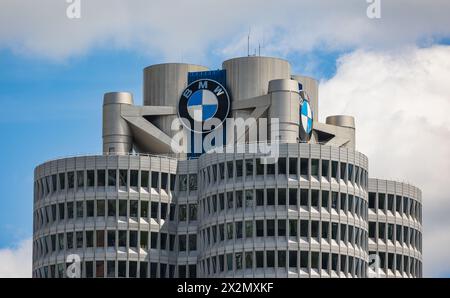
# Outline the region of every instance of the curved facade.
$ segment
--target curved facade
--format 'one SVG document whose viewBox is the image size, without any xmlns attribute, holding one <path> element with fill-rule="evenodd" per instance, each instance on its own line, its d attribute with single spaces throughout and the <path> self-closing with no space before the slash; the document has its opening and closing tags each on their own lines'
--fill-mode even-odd
<svg viewBox="0 0 450 298">
<path fill-rule="evenodd" d="M 371 274 L 377 274 L 382 277 L 422 277 L 422 194 L 420 189 L 411 185 L 394 181 L 375 179 L 369 179 L 369 254 L 379 256 L 379 271 L 371 270 Z"/>
<path fill-rule="evenodd" d="M 130 92 L 110 92 L 105 94 L 103 105 L 103 155 L 54 159 L 35 168 L 34 179 L 33 277 L 145 277 L 158 278 L 211 277 L 215 278 L 236 277 L 422 277 L 422 202 L 420 189 L 406 184 L 369 178 L 368 158 L 356 150 L 354 117 L 346 115 L 328 116 L 324 124 L 318 121 L 318 82 L 311 78 L 292 74 L 290 62 L 282 59 L 258 56 L 236 58 L 225 61 L 220 70 L 209 70 L 205 67 L 188 64 L 157 64 L 144 69 L 144 106 L 135 106 Z M 194 125 L 194 130 L 183 128 L 185 122 L 173 122 L 189 116 L 188 123 Z M 212 127 L 202 127 L 210 120 L 220 120 Z"/>
</svg>

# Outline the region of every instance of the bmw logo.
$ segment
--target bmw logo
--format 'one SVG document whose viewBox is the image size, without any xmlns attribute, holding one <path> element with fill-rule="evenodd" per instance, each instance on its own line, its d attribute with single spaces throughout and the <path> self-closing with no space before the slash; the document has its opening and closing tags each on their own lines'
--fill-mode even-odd
<svg viewBox="0 0 450 298">
<path fill-rule="evenodd" d="M 300 119 L 301 125 L 303 129 L 303 132 L 309 137 L 312 131 L 313 125 L 313 115 L 311 107 L 309 101 L 309 97 L 306 93 L 306 92 L 302 91 L 302 95 L 303 101 L 300 108 Z"/>
<path fill-rule="evenodd" d="M 219 127 L 228 116 L 230 108 L 230 101 L 229 96 L 226 90 L 219 82 L 209 79 L 200 79 L 189 84 L 183 92 L 179 101 L 178 110 L 178 115 L 181 119 L 184 125 L 190 130 L 202 133 L 203 132 L 208 132 Z M 203 130 L 203 126 L 209 122 L 214 123 L 212 119 L 217 119 L 220 121 L 220 125 L 216 125 L 213 129 L 207 130 Z M 196 131 L 199 127 L 202 130 Z"/>
</svg>

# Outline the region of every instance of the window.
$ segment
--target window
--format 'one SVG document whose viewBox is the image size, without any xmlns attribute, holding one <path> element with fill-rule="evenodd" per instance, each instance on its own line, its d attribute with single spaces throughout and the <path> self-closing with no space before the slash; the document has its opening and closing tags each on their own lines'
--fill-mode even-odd
<svg viewBox="0 0 450 298">
<path fill-rule="evenodd" d="M 266 251 L 266 263 L 268 268 L 272 268 L 275 267 L 275 252 L 273 251 Z"/>
<path fill-rule="evenodd" d="M 331 164 L 331 177 L 337 179 L 338 163 L 337 161 L 332 161 Z"/>
<path fill-rule="evenodd" d="M 227 164 L 227 170 L 228 176 L 227 174 L 228 179 L 232 179 L 233 177 L 233 163 L 232 161 L 228 161 Z"/>
<path fill-rule="evenodd" d="M 292 237 L 296 237 L 297 235 L 297 220 L 289 220 L 289 236 Z"/>
<path fill-rule="evenodd" d="M 281 175 L 285 175 L 286 173 L 286 158 L 278 158 L 278 174 Z"/>
<path fill-rule="evenodd" d="M 197 175 L 195 174 L 190 174 L 189 177 L 189 189 L 190 191 L 194 191 L 197 190 L 198 186 Z M 163 186 L 160 187 L 163 188 Z M 164 175 L 163 176 L 164 178 Z"/>
<path fill-rule="evenodd" d="M 60 184 L 59 186 L 60 188 L 58 189 L 63 190 L 65 189 L 65 173 L 60 173 L 59 176 L 59 180 Z"/>
<path fill-rule="evenodd" d="M 83 216 L 83 203 L 82 201 L 78 201 L 77 203 L 76 201 L 76 212 L 77 218 L 83 218 L 84 214 Z"/>
<path fill-rule="evenodd" d="M 187 208 L 185 204 L 181 205 L 179 205 L 179 221 L 186 221 L 187 219 L 187 212 L 186 208 Z M 152 208 L 153 210 L 153 207 Z M 153 211 L 152 212 L 153 214 Z"/>
<path fill-rule="evenodd" d="M 311 207 L 313 207 L 317 209 L 319 208 L 319 190 L 311 190 Z"/>
<path fill-rule="evenodd" d="M 242 237 L 242 231 L 243 233 L 242 228 L 243 230 L 242 226 L 242 222 L 237 222 L 235 223 L 236 233 L 236 239 L 241 239 Z"/>
<path fill-rule="evenodd" d="M 329 191 L 322 191 L 322 207 L 326 209 L 327 211 L 329 208 Z"/>
<path fill-rule="evenodd" d="M 138 216 L 138 205 L 139 205 L 137 200 L 130 200 L 130 217 L 134 217 L 137 218 Z"/>
<path fill-rule="evenodd" d="M 116 201 L 114 200 L 110 200 L 106 201 L 108 202 L 108 216 L 110 216 L 115 217 L 116 215 Z"/>
<path fill-rule="evenodd" d="M 108 231 L 107 234 L 107 239 L 108 247 L 115 247 L 116 238 L 116 234 L 115 231 Z"/>
<path fill-rule="evenodd" d="M 275 193 L 274 189 L 267 189 L 267 205 L 270 206 L 274 206 L 275 204 Z"/>
<path fill-rule="evenodd" d="M 119 216 L 124 217 L 128 216 L 127 215 L 127 201 L 125 200 L 119 200 Z"/>
<path fill-rule="evenodd" d="M 296 268 L 297 266 L 297 251 L 289 251 L 289 267 L 292 268 Z"/>
<path fill-rule="evenodd" d="M 301 220 L 300 223 L 300 236 L 303 237 L 308 237 L 308 221 L 306 220 Z"/>
<path fill-rule="evenodd" d="M 253 160 L 249 159 L 251 160 L 246 160 L 245 163 L 245 167 L 246 175 L 247 177 L 252 176 L 253 176 Z"/>
<path fill-rule="evenodd" d="M 116 170 L 110 170 L 112 169 L 108 170 L 108 186 L 116 186 Z"/>
<path fill-rule="evenodd" d="M 264 237 L 264 221 L 262 220 L 256 220 L 256 236 L 259 237 Z"/>
<path fill-rule="evenodd" d="M 104 240 L 105 234 L 103 230 L 99 230 L 97 231 L 96 232 L 96 247 L 103 247 L 105 246 L 105 242 Z"/>
<path fill-rule="evenodd" d="M 381 194 L 378 194 L 378 209 L 384 211 L 385 209 L 385 197 L 383 194 L 381 197 Z"/>
<path fill-rule="evenodd" d="M 158 202 L 151 202 L 151 218 L 158 220 Z M 180 205 L 180 217 L 181 215 L 181 210 L 182 206 L 185 208 L 186 208 L 185 205 Z M 183 215 L 185 216 L 185 211 L 186 213 L 185 209 Z M 186 220 L 185 218 L 184 216 L 184 220 Z M 181 217 L 180 220 L 181 222 Z"/>
<path fill-rule="evenodd" d="M 104 187 L 105 185 L 105 170 L 97 170 L 97 186 L 100 187 Z"/>
<path fill-rule="evenodd" d="M 372 192 L 369 192 L 369 208 L 371 209 L 375 209 L 375 203 L 376 197 L 376 193 Z"/>
<path fill-rule="evenodd" d="M 86 181 L 87 179 L 87 186 L 90 187 L 94 187 L 95 181 L 95 179 L 94 170 L 87 170 Z"/>
<path fill-rule="evenodd" d="M 257 251 L 255 252 L 256 256 L 256 267 L 259 268 L 263 268 L 264 266 L 264 252 L 262 251 Z"/>
<path fill-rule="evenodd" d="M 308 205 L 308 189 L 301 189 L 300 192 L 300 205 L 306 207 L 307 209 Z"/>
<path fill-rule="evenodd" d="M 127 178 L 128 180 L 127 174 L 128 176 L 127 170 L 119 170 L 119 187 L 126 187 L 127 185 Z"/>
<path fill-rule="evenodd" d="M 289 174 L 292 175 L 297 175 L 297 163 L 298 159 L 296 158 L 289 158 Z"/>
<path fill-rule="evenodd" d="M 338 197 L 338 193 L 336 192 L 332 192 L 331 205 L 332 209 L 336 209 L 335 210 L 337 213 Z"/>
<path fill-rule="evenodd" d="M 257 189 L 256 192 L 256 205 L 259 206 L 264 206 L 264 191 L 261 189 Z"/>
<path fill-rule="evenodd" d="M 149 172 L 147 171 L 141 171 L 141 187 L 144 188 L 148 188 L 149 182 Z"/>
<path fill-rule="evenodd" d="M 245 255 L 245 267 L 248 269 L 252 269 L 253 267 L 253 256 L 252 252 L 246 252 Z"/>
<path fill-rule="evenodd" d="M 303 175 L 307 176 L 308 174 L 308 159 L 305 158 L 301 158 L 300 161 L 300 174 Z"/>
<path fill-rule="evenodd" d="M 311 159 L 311 176 L 315 176 L 318 177 L 319 175 L 319 160 L 317 159 Z"/>
<path fill-rule="evenodd" d="M 84 186 L 84 171 L 77 171 L 77 188 L 83 188 Z"/>
<path fill-rule="evenodd" d="M 115 276 L 115 261 L 107 261 L 107 277 L 110 278 L 114 278 Z"/>
<path fill-rule="evenodd" d="M 76 232 L 76 248 L 83 248 L 83 232 L 79 231 L 81 232 Z"/>
<path fill-rule="evenodd" d="M 236 177 L 242 177 L 243 171 L 243 164 L 242 160 L 236 160 Z"/>
<path fill-rule="evenodd" d="M 327 222 L 323 221 L 322 224 L 322 238 L 324 239 L 328 239 L 329 237 L 329 222 Z"/>
<path fill-rule="evenodd" d="M 159 172 L 151 172 L 151 187 L 154 188 L 158 189 L 159 187 Z M 180 186 L 179 184 L 180 191 L 186 191 L 187 179 L 186 175 L 180 175 Z"/>
<path fill-rule="evenodd" d="M 166 173 L 161 173 L 161 189 L 162 189 L 166 190 L 168 186 L 168 174 Z M 192 190 L 196 190 L 197 188 L 197 177 L 195 174 L 194 178 L 192 178 L 193 187 Z"/>
<path fill-rule="evenodd" d="M 340 165 L 340 179 L 345 180 L 346 180 L 347 164 L 343 162 L 341 162 Z"/>
<path fill-rule="evenodd" d="M 148 202 L 146 201 L 140 201 L 141 209 L 141 213 L 140 217 L 147 218 L 148 216 Z"/>
<path fill-rule="evenodd" d="M 261 159 L 260 158 L 256 158 L 256 175 L 264 175 L 264 164 L 261 163 Z"/>
<path fill-rule="evenodd" d="M 328 178 L 329 176 L 329 160 L 322 160 L 322 173 L 321 171 L 322 176 Z"/>
<path fill-rule="evenodd" d="M 94 202 L 93 200 L 90 200 L 86 201 L 86 212 L 87 212 L 86 216 L 89 217 L 93 217 L 94 215 Z"/>
<path fill-rule="evenodd" d="M 65 216 L 65 212 L 63 211 L 65 211 L 64 207 L 64 203 L 60 203 L 58 204 L 59 220 L 64 220 Z"/>
<path fill-rule="evenodd" d="M 189 241 L 189 251 L 196 251 L 197 249 L 197 235 L 195 234 L 190 234 L 188 235 Z"/>
<path fill-rule="evenodd" d="M 286 236 L 286 220 L 282 219 L 284 220 L 278 220 L 278 236 Z"/>
<path fill-rule="evenodd" d="M 73 189 L 74 187 L 74 172 L 70 171 L 72 172 L 68 172 L 67 175 L 68 183 L 68 187 L 69 189 Z"/>
<path fill-rule="evenodd" d="M 130 187 L 136 187 L 137 189 L 138 183 L 138 171 L 136 170 L 130 170 Z"/>
<path fill-rule="evenodd" d="M 267 171 L 267 175 L 275 175 L 275 164 L 271 163 L 272 164 L 266 164 Z"/>
<path fill-rule="evenodd" d="M 286 267 L 286 251 L 278 251 L 278 267 L 282 268 L 285 267 Z"/>
<path fill-rule="evenodd" d="M 374 239 L 376 234 L 376 222 L 369 222 L 369 238 L 370 238 Z"/>
<path fill-rule="evenodd" d="M 228 240 L 232 240 L 233 238 L 233 223 L 227 223 L 227 238 Z"/>
<path fill-rule="evenodd" d="M 245 221 L 245 237 L 247 238 L 249 238 L 253 237 L 253 222 L 251 221 Z"/>
<path fill-rule="evenodd" d="M 120 230 L 118 233 L 118 243 L 119 247 L 126 247 L 127 243 L 127 231 L 123 230 L 124 231 Z"/>
<path fill-rule="evenodd" d="M 197 219 L 197 205 L 195 204 L 189 204 L 189 220 L 192 221 L 196 221 Z"/>
<path fill-rule="evenodd" d="M 319 222 L 317 221 L 311 221 L 311 237 L 314 238 L 318 238 L 319 236 Z"/>
<path fill-rule="evenodd" d="M 97 217 L 101 217 L 105 216 L 105 200 L 98 200 L 96 201 L 97 205 Z"/>
<path fill-rule="evenodd" d="M 126 261 L 118 261 L 118 277 L 126 277 Z"/>
<path fill-rule="evenodd" d="M 245 193 L 245 206 L 249 208 L 252 207 L 253 207 L 253 190 L 246 190 Z"/>
<path fill-rule="evenodd" d="M 148 232 L 146 231 L 141 231 L 140 234 L 140 247 L 145 250 L 148 249 Z"/>
<path fill-rule="evenodd" d="M 292 206 L 297 206 L 297 189 L 295 188 L 289 188 L 289 205 Z"/>
<path fill-rule="evenodd" d="M 243 205 L 242 199 L 243 199 L 242 195 L 243 197 L 242 191 L 237 191 L 235 192 L 236 200 L 236 208 L 242 208 L 242 203 Z"/>
<path fill-rule="evenodd" d="M 332 239 L 337 241 L 338 240 L 337 236 L 338 232 L 338 223 L 333 222 L 331 226 L 332 229 L 331 234 Z"/>
<path fill-rule="evenodd" d="M 279 206 L 284 205 L 286 205 L 286 189 L 282 188 L 283 189 L 278 189 L 278 204 Z"/>
<path fill-rule="evenodd" d="M 268 237 L 272 237 L 275 236 L 275 220 L 267 220 L 266 225 L 267 223 L 267 235 Z"/>
</svg>

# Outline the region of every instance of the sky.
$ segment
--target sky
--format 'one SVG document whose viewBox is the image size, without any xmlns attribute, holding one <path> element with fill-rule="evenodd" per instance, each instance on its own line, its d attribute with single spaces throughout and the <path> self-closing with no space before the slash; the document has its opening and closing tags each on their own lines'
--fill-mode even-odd
<svg viewBox="0 0 450 298">
<path fill-rule="evenodd" d="M 323 121 L 329 114 L 348 114 L 356 117 L 357 150 L 369 156 L 369 170 L 372 177 L 392 179 L 416 185 L 423 190 L 424 233 L 424 275 L 431 277 L 450 277 L 450 219 L 447 215 L 450 211 L 450 116 L 450 2 L 446 0 L 380 0 L 380 18 L 368 18 L 367 11 L 370 4 L 365 0 L 336 1 L 332 0 L 292 0 L 262 1 L 252 0 L 130 1 L 108 0 L 80 0 L 80 19 L 67 18 L 67 0 L 1 0 L 0 5 L 0 128 L 3 137 L 0 153 L 0 276 L 31 276 L 32 198 L 34 167 L 50 159 L 81 154 L 97 154 L 101 152 L 101 110 L 103 94 L 110 91 L 131 91 L 137 104 L 142 103 L 142 69 L 148 65 L 166 62 L 185 62 L 204 65 L 212 69 L 220 69 L 222 60 L 247 55 L 247 38 L 250 34 L 250 52 L 263 55 L 289 59 L 294 72 L 315 77 L 320 81 L 319 98 L 319 118 Z"/>
</svg>

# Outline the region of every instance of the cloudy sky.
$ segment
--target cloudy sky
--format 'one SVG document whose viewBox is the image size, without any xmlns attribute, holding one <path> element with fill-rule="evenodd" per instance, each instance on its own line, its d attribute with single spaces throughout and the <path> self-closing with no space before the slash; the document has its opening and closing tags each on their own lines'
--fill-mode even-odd
<svg viewBox="0 0 450 298">
<path fill-rule="evenodd" d="M 320 80 L 320 120 L 331 114 L 350 114 L 357 118 L 357 149 L 369 156 L 371 176 L 408 182 L 422 188 L 424 205 L 424 271 L 426 276 L 450 276 L 450 216 L 450 181 L 448 171 L 450 167 L 450 1 L 382 0 L 380 19 L 367 18 L 367 0 L 304 0 L 259 1 L 255 0 L 128 1 L 110 0 L 81 0 L 81 19 L 68 19 L 66 11 L 69 4 L 64 0 L 1 0 L 0 8 L 0 126 L 3 137 L 0 158 L 0 276 L 31 276 L 32 194 L 33 167 L 51 158 L 76 154 L 97 153 L 101 151 L 101 106 L 103 92 L 120 90 L 133 92 L 137 103 L 141 102 L 141 71 L 147 65 L 164 62 L 187 62 L 204 65 L 213 69 L 220 68 L 222 60 L 247 54 L 247 37 L 250 32 L 250 52 L 255 54 L 260 46 L 262 55 L 282 57 L 290 60 L 295 72 L 313 76 Z"/>
</svg>

